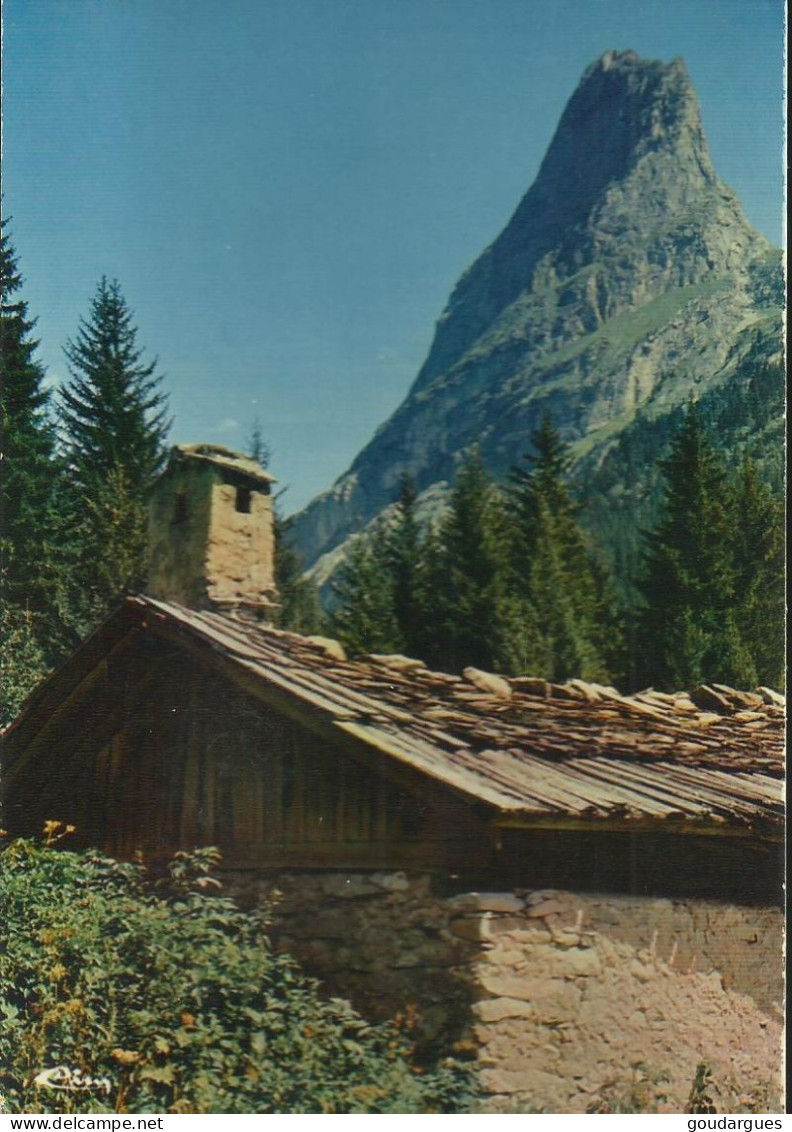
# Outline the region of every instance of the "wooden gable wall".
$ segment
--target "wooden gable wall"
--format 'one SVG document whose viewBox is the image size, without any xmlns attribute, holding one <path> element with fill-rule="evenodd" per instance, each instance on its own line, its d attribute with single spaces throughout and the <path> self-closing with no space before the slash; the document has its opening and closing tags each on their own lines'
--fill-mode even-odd
<svg viewBox="0 0 792 1132">
<path fill-rule="evenodd" d="M 13 809 L 33 833 L 49 818 L 74 824 L 80 844 L 96 846 L 120 858 L 164 859 L 177 849 L 203 845 L 220 846 L 226 864 L 235 867 L 451 867 L 487 865 L 493 851 L 489 829 L 469 805 L 368 749 L 351 752 L 257 699 L 187 651 L 143 633 L 120 656 L 103 661 L 87 695 L 14 783 Z"/>
</svg>

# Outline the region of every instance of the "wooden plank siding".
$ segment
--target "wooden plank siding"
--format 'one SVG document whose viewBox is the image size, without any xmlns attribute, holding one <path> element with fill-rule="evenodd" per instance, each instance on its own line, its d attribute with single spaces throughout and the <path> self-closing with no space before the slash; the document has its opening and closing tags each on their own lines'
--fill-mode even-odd
<svg viewBox="0 0 792 1132">
<path fill-rule="evenodd" d="M 337 645 L 228 616 L 141 598 L 129 600 L 34 693 L 20 716 L 2 735 L 2 824 L 15 835 L 36 834 L 46 818 L 75 824 L 79 841 L 126 859 L 164 860 L 179 848 L 216 844 L 233 869 L 411 869 L 477 877 L 475 883 L 498 886 L 507 874 L 518 887 L 562 887 L 577 878 L 573 887 L 674 894 L 705 889 L 717 898 L 769 901 L 780 893 L 780 873 L 771 847 L 783 837 L 783 698 L 768 688 L 745 692 L 714 685 L 672 695 L 650 692 L 627 696 L 600 685 L 498 678 L 471 668 L 460 676 L 436 673 L 405 657 L 345 658 Z M 751 868 L 737 867 L 749 851 Z"/>
<path fill-rule="evenodd" d="M 65 722 L 55 742 L 38 748 L 40 764 L 19 783 L 15 808 L 37 813 L 36 782 L 46 782 L 47 817 L 74 824 L 80 844 L 95 846 L 122 859 L 164 860 L 177 849 L 216 844 L 233 867 L 429 867 L 487 863 L 493 850 L 488 824 L 476 816 L 474 808 L 452 797 L 436 796 L 419 775 L 395 771 L 410 780 L 408 789 L 374 751 L 361 760 L 248 694 L 214 669 L 165 642 L 137 636 L 118 659 L 103 663 L 103 671 L 92 676 L 91 714 Z"/>
<path fill-rule="evenodd" d="M 625 697 L 614 689 L 573 680 L 561 686 L 530 678 L 505 680 L 469 668 L 460 677 L 431 671 L 405 657 L 345 658 L 336 644 L 286 633 L 252 621 L 143 598 L 129 599 L 34 695 L 3 737 L 1 796 L 4 824 L 16 831 L 40 815 L 66 817 L 87 807 L 88 826 L 103 797 L 87 779 L 90 762 L 122 731 L 124 777 L 141 758 L 147 717 L 153 742 L 181 784 L 165 784 L 169 807 L 150 820 L 146 835 L 158 843 L 171 843 L 176 826 L 182 843 L 229 830 L 216 822 L 237 810 L 244 824 L 262 829 L 269 845 L 325 845 L 313 823 L 355 837 L 335 844 L 413 843 L 405 830 L 393 829 L 391 806 L 376 807 L 368 796 L 374 775 L 435 812 L 452 810 L 450 828 L 485 833 L 486 851 L 497 838 L 493 825 L 561 831 L 580 827 L 648 833 L 661 827 L 675 834 L 778 841 L 783 835 L 784 698 L 766 687 L 746 693 L 716 685 L 673 695 L 651 691 Z M 226 781 L 221 772 L 230 730 L 239 740 L 246 734 L 239 718 L 253 712 L 268 720 L 269 734 L 250 739 L 260 758 L 279 734 L 284 758 L 267 766 L 268 790 L 262 795 Z M 325 757 L 333 768 L 332 811 L 316 812 L 325 775 L 317 760 Z M 203 709 L 210 705 L 225 734 L 208 734 Z M 214 763 L 208 770 L 193 748 L 211 740 Z M 341 754 L 356 767 L 355 782 L 346 781 Z M 127 797 L 117 805 L 117 822 L 125 822 Z M 64 780 L 67 760 L 75 767 L 68 790 Z M 300 736 L 293 741 L 286 720 L 292 720 Z M 429 845 L 429 816 L 420 828 Z M 299 752 L 317 754 L 305 765 Z"/>
</svg>

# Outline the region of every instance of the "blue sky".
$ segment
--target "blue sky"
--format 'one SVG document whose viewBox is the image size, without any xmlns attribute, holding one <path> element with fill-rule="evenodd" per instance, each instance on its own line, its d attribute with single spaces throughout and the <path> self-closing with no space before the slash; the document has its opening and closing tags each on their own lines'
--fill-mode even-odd
<svg viewBox="0 0 792 1132">
<path fill-rule="evenodd" d="M 330 484 L 406 393 L 429 347 L 433 326 L 457 277 L 501 230 L 534 176 L 565 104 L 586 66 L 605 50 L 630 48 L 649 58 L 684 57 L 698 92 L 715 168 L 740 197 L 750 220 L 775 243 L 781 243 L 783 4 L 778 0 L 345 0 L 4 0 L 4 200 L 49 378 L 55 384 L 66 375 L 61 346 L 75 331 L 102 274 L 118 278 L 137 318 L 140 344 L 159 359 L 175 420 L 172 440 L 243 445 L 256 415 L 273 450 L 272 470 L 289 488 L 283 504 L 293 510 Z"/>
</svg>

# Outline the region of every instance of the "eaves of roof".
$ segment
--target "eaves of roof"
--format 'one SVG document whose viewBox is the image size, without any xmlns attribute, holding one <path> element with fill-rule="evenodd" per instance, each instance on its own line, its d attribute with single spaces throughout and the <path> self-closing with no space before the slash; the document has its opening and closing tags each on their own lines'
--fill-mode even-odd
<svg viewBox="0 0 792 1132">
<path fill-rule="evenodd" d="M 718 686 L 672 695 L 650 691 L 625 697 L 614 689 L 577 681 L 558 686 L 535 678 L 508 679 L 467 668 L 462 677 L 434 672 L 406 656 L 347 659 L 336 642 L 288 633 L 225 614 L 192 610 L 143 596 L 129 599 L 73 656 L 36 691 L 5 737 L 11 775 L 17 774 L 48 717 L 68 701 L 83 698 L 88 703 L 97 671 L 141 635 L 158 637 L 188 649 L 261 700 L 363 758 L 375 751 L 463 798 L 489 808 L 497 825 L 526 828 L 589 828 L 775 838 L 783 835 L 783 700 L 766 688 L 746 693 Z"/>
</svg>

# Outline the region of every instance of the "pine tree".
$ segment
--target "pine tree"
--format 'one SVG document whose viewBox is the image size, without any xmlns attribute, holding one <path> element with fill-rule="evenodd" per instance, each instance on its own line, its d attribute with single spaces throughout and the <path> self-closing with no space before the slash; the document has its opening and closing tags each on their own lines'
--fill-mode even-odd
<svg viewBox="0 0 792 1132">
<path fill-rule="evenodd" d="M 5 222 L 0 220 L 0 448 L 3 454 L 0 469 L 0 647 L 2 651 L 0 722 L 8 723 L 35 685 L 58 658 L 62 640 L 53 597 L 53 516 L 59 468 L 54 453 L 54 430 L 48 414 L 49 396 L 44 384 L 44 370 L 35 359 L 36 341 L 30 336 L 35 322 L 29 318 L 26 302 L 17 296 L 23 284 Z"/>
<path fill-rule="evenodd" d="M 425 624 L 424 591 L 422 583 L 423 560 L 422 539 L 416 515 L 417 494 L 413 480 L 408 474 L 401 478 L 399 496 L 390 518 L 384 544 L 384 565 L 390 580 L 393 606 L 393 615 L 398 632 L 400 650 L 410 655 L 416 655 L 423 649 L 425 640 Z"/>
<path fill-rule="evenodd" d="M 156 360 L 145 365 L 136 343 L 137 331 L 117 281 L 102 277 L 92 302 L 89 319 L 81 321 L 76 337 L 63 348 L 69 365 L 70 380 L 61 391 L 60 417 L 70 471 L 75 482 L 90 492 L 115 467 L 121 467 L 143 499 L 163 465 L 166 453 L 165 444 L 170 425 L 167 413 L 167 399 L 160 389 L 161 379 L 156 373 Z"/>
<path fill-rule="evenodd" d="M 290 537 L 291 521 L 280 516 L 276 502 L 274 521 L 275 565 L 275 580 L 278 593 L 279 604 L 275 617 L 277 627 L 293 632 L 308 635 L 322 633 L 325 623 L 325 617 L 321 607 L 316 586 L 312 579 L 305 575 L 302 556 L 292 543 Z"/>
<path fill-rule="evenodd" d="M 246 450 L 251 459 L 255 460 L 262 468 L 267 469 L 271 462 L 271 449 L 264 436 L 259 418 L 255 416 L 251 426 L 251 430 L 246 443 Z"/>
<path fill-rule="evenodd" d="M 30 337 L 35 322 L 28 317 L 26 302 L 13 296 L 23 287 L 13 247 L 5 230 L 6 222 L 0 220 L 0 421 L 2 448 L 2 474 L 0 478 L 0 551 L 2 555 L 3 599 L 29 611 L 34 616 L 49 614 L 51 585 L 50 562 L 52 503 L 57 476 L 57 467 L 54 457 L 54 430 L 48 415 L 49 394 L 44 384 L 44 370 L 34 357 L 38 343 Z"/>
<path fill-rule="evenodd" d="M 425 622 L 431 633 L 426 642 L 424 651 L 429 662 L 446 670 L 460 671 L 467 666 L 496 670 L 506 668 L 508 627 L 507 561 L 504 508 L 500 493 L 487 475 L 478 453 L 473 453 L 460 468 L 448 515 L 439 532 L 439 553 L 434 557 L 431 607 L 425 611 Z"/>
<path fill-rule="evenodd" d="M 359 536 L 353 543 L 334 583 L 332 629 L 351 652 L 405 653 L 423 659 L 433 659 L 439 655 L 437 636 L 438 606 L 438 578 L 444 575 L 439 541 L 434 533 L 421 531 L 416 514 L 417 493 L 412 479 L 406 474 L 401 480 L 399 497 L 373 531 Z"/>
<path fill-rule="evenodd" d="M 14 719 L 25 700 L 49 669 L 49 665 L 36 631 L 39 627 L 30 610 L 4 600 L 0 600 L 0 724 L 6 725 Z"/>
<path fill-rule="evenodd" d="M 532 437 L 534 453 L 511 471 L 508 497 L 512 536 L 512 586 L 524 631 L 513 646 L 513 668 L 556 681 L 577 678 L 602 681 L 611 680 L 618 665 L 620 635 L 618 619 L 605 574 L 590 552 L 578 521 L 579 507 L 573 499 L 566 482 L 570 461 L 567 449 L 547 416 Z"/>
<path fill-rule="evenodd" d="M 387 654 L 402 651 L 402 641 L 395 615 L 393 585 L 385 550 L 384 532 L 379 530 L 371 534 L 361 534 L 354 538 L 333 584 L 333 608 L 331 616 L 331 630 L 352 656 L 370 652 Z"/>
<path fill-rule="evenodd" d="M 280 500 L 285 488 L 278 493 L 273 502 L 274 551 L 275 557 L 275 582 L 278 593 L 278 605 L 273 617 L 276 627 L 305 635 L 322 633 L 325 620 L 315 583 L 305 575 L 302 556 L 293 544 L 290 537 L 292 521 L 282 516 Z M 270 466 L 273 451 L 265 438 L 259 418 L 254 417 L 246 444 L 247 455 L 265 469 Z"/>
<path fill-rule="evenodd" d="M 92 490 L 81 495 L 81 507 L 70 529 L 70 545 L 73 553 L 72 566 L 66 598 L 70 622 L 81 636 L 100 622 L 109 610 L 127 594 L 141 592 L 146 583 L 147 510 L 127 472 L 119 463 L 111 467 L 105 480 L 96 484 Z"/>
<path fill-rule="evenodd" d="M 734 558 L 737 626 L 744 644 L 751 656 L 758 682 L 777 689 L 784 687 L 784 616 L 785 594 L 784 559 L 784 513 L 782 504 L 760 480 L 756 466 L 751 460 L 745 460 L 740 469 L 734 491 L 735 518 L 734 527 Z"/>
<path fill-rule="evenodd" d="M 136 343 L 137 331 L 118 283 L 102 277 L 91 305 L 90 318 L 81 321 L 76 337 L 64 347 L 71 378 L 61 391 L 59 413 L 69 480 L 62 507 L 63 558 L 61 600 L 65 617 L 76 635 L 84 636 L 125 593 L 141 588 L 145 577 L 145 538 L 147 499 L 151 487 L 165 460 L 168 428 L 167 403 L 154 362 L 145 364 Z"/>
<path fill-rule="evenodd" d="M 739 630 L 737 611 L 738 581 L 734 550 L 737 521 L 734 494 L 725 471 L 706 436 L 696 406 L 689 407 L 680 433 L 661 467 L 665 481 L 662 519 L 645 537 L 645 570 L 641 585 L 643 605 L 638 618 L 639 657 L 638 662 L 639 681 L 668 689 L 690 688 L 702 682 L 720 682 L 746 688 L 756 683 L 756 670 Z"/>
<path fill-rule="evenodd" d="M 441 524 L 432 523 L 425 526 L 421 533 L 420 558 L 415 580 L 415 639 L 410 642 L 405 641 L 399 650 L 438 668 L 447 667 L 441 634 L 441 622 L 444 616 L 446 604 L 444 593 L 447 582 L 447 558 L 441 534 Z"/>
</svg>

